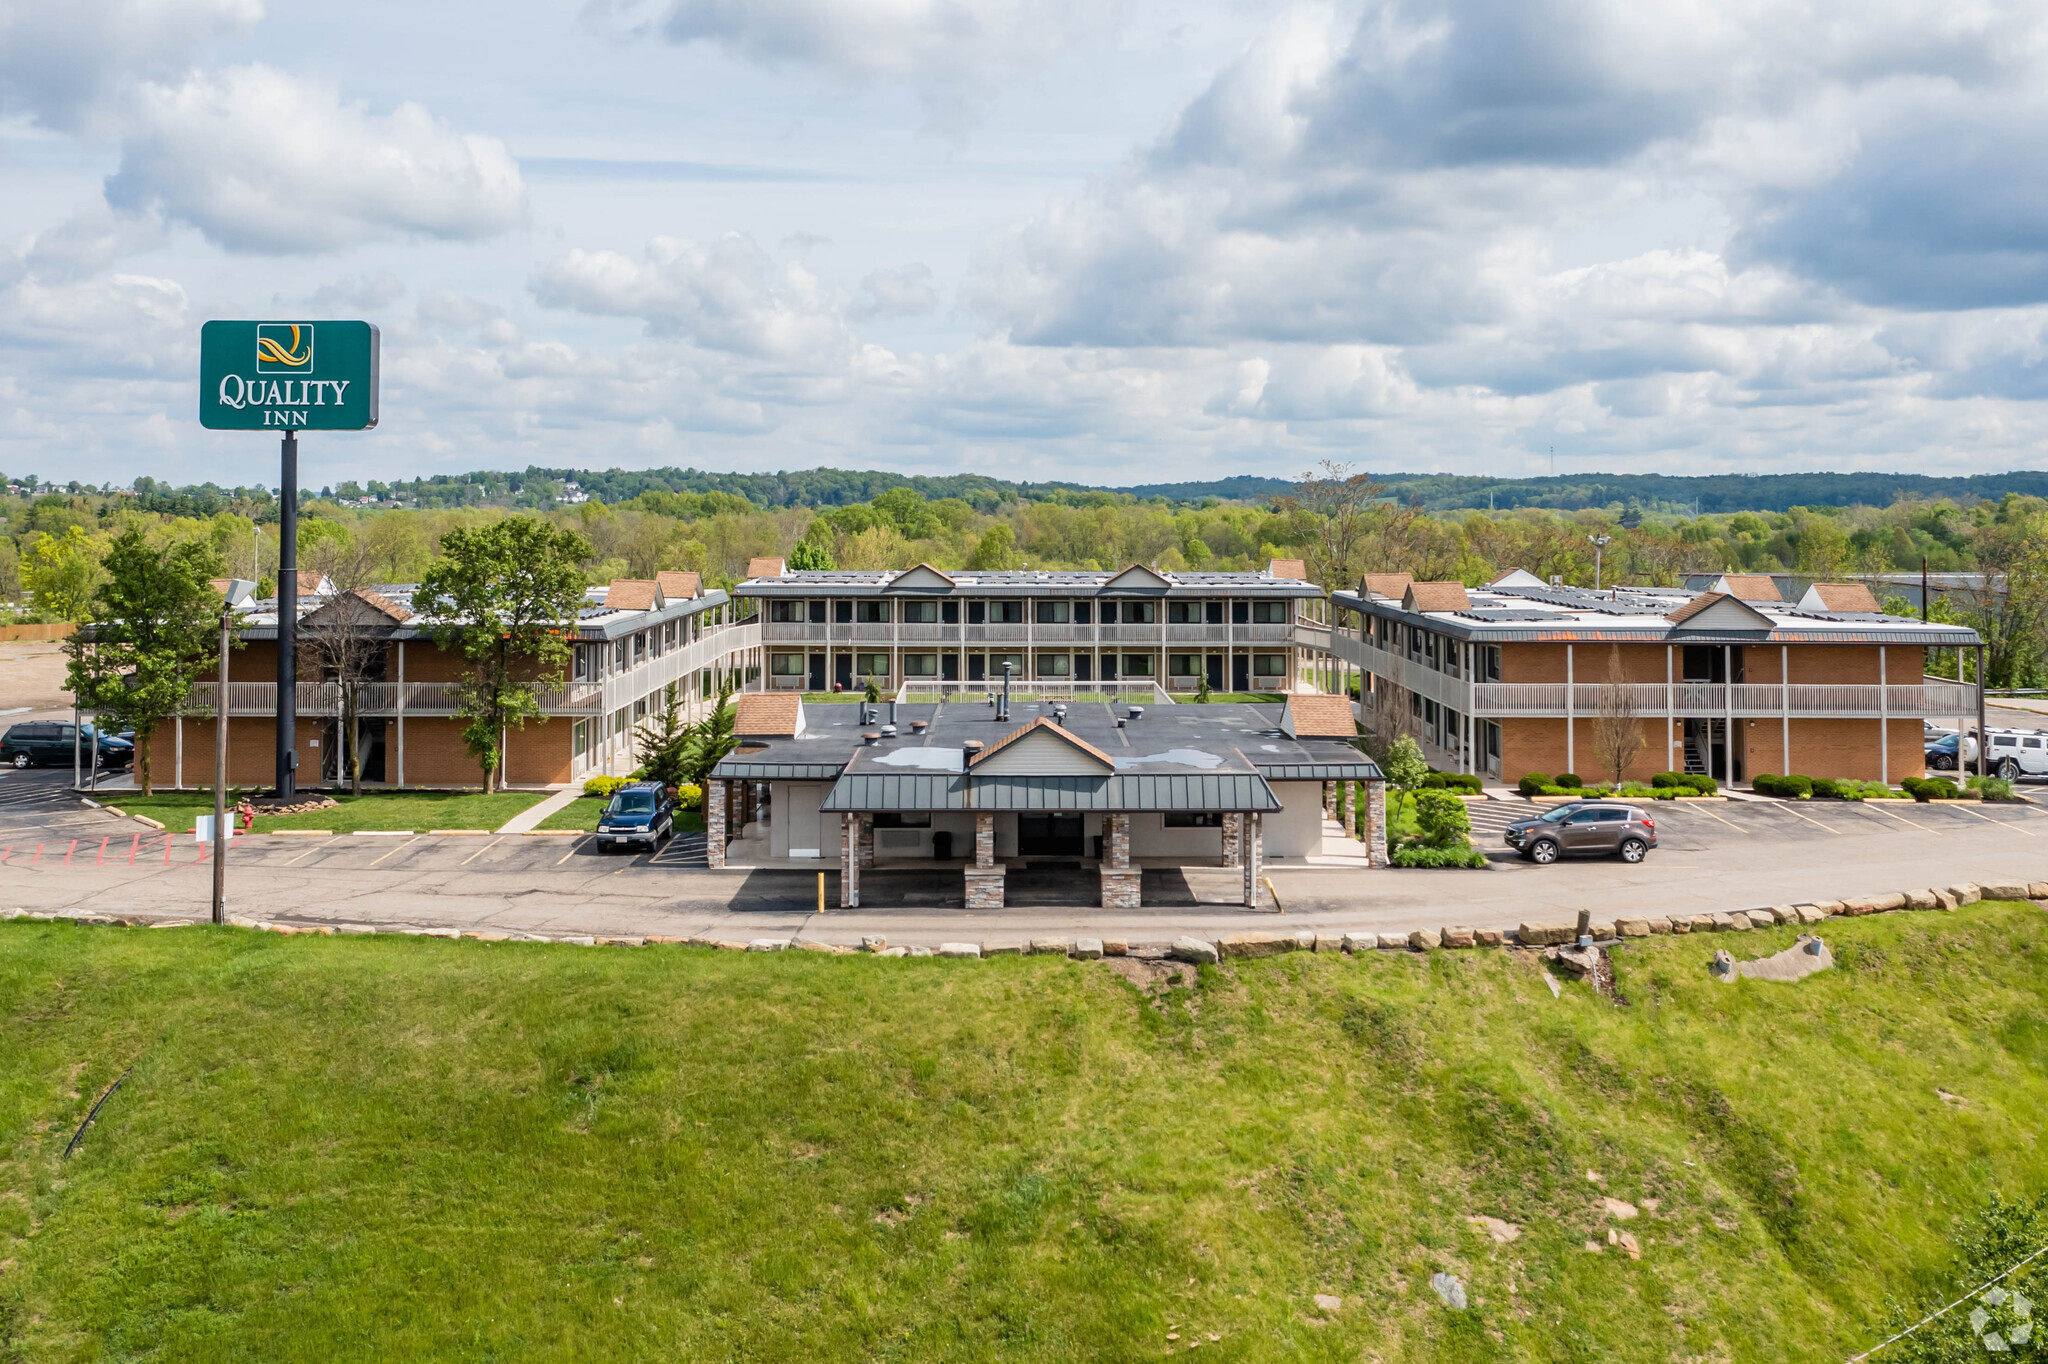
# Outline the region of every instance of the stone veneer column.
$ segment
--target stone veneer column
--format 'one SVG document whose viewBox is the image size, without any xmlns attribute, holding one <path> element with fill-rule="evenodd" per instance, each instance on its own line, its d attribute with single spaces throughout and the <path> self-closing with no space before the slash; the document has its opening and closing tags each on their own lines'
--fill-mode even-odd
<svg viewBox="0 0 2048 1364">
<path fill-rule="evenodd" d="M 1387 841 L 1386 784 L 1383 780 L 1365 782 L 1366 792 L 1364 819 L 1364 838 L 1372 866 L 1384 867 L 1389 865 Z"/>
<path fill-rule="evenodd" d="M 858 845 L 860 866 L 864 870 L 874 868 L 875 861 L 874 818 L 872 814 L 864 813 L 857 816 L 859 823 L 859 841 Z"/>
<path fill-rule="evenodd" d="M 1262 845 L 1262 816 L 1255 812 L 1243 817 L 1248 821 L 1243 847 L 1244 888 L 1243 903 L 1246 907 L 1257 907 L 1260 888 Z"/>
<path fill-rule="evenodd" d="M 1134 909 L 1140 907 L 1142 872 L 1132 867 L 1130 857 L 1130 814 L 1116 813 L 1103 816 L 1104 859 L 1099 871 L 1101 886 L 1100 906 L 1105 909 Z"/>
<path fill-rule="evenodd" d="M 859 880 L 860 864 L 857 851 L 860 816 L 850 813 L 841 813 L 840 846 L 841 880 L 839 902 L 841 908 L 854 908 L 859 906 Z"/>
<path fill-rule="evenodd" d="M 964 870 L 964 906 L 968 909 L 999 909 L 1005 906 L 1005 869 L 995 861 L 994 813 L 977 813 L 975 817 L 975 848 L 973 862 Z"/>
<path fill-rule="evenodd" d="M 726 781 L 713 779 L 704 787 L 703 806 L 706 823 L 707 862 L 710 867 L 723 868 L 726 864 Z"/>
<path fill-rule="evenodd" d="M 1225 813 L 1222 817 L 1222 856 L 1221 865 L 1227 867 L 1240 865 L 1243 815 L 1235 813 Z"/>
<path fill-rule="evenodd" d="M 1339 782 L 1338 819 L 1347 836 L 1352 834 L 1356 821 L 1356 786 L 1351 780 Z"/>
</svg>

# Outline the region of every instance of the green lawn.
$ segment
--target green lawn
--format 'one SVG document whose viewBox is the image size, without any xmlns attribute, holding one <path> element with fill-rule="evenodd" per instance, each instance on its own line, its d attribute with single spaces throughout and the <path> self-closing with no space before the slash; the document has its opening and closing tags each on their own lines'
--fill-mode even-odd
<svg viewBox="0 0 2048 1364">
<path fill-rule="evenodd" d="M 328 829 L 344 834 L 360 829 L 409 829 L 422 832 L 434 828 L 496 829 L 513 816 L 546 798 L 546 792 L 462 793 L 406 792 L 366 794 L 358 799 L 339 794 L 337 808 L 297 815 L 257 818 L 253 827 L 258 834 L 280 829 Z M 195 815 L 212 813 L 214 801 L 210 792 L 163 792 L 146 797 L 125 793 L 109 793 L 107 801 L 129 814 L 147 815 L 177 832 L 190 832 Z"/>
<path fill-rule="evenodd" d="M 542 829 L 593 831 L 608 801 L 594 797 L 579 797 L 563 808 L 545 818 L 538 827 Z M 702 831 L 705 827 L 701 813 L 696 811 L 682 811 L 677 816 L 676 825 L 677 831 Z"/>
<path fill-rule="evenodd" d="M 1266 704 L 1282 702 L 1286 699 L 1280 694 L 1241 692 L 1219 692 L 1211 692 L 1208 703 L 1247 703 Z M 1201 704 L 1193 693 L 1173 693 L 1175 699 L 1178 704 Z"/>
<path fill-rule="evenodd" d="M 1635 942 L 1614 957 L 1623 1004 L 1573 982 L 1554 1000 L 1531 957 L 1499 951 L 1296 955 L 1225 966 L 1153 1003 L 1101 966 L 1045 957 L 969 962 L 456 942 L 0 923 L 0 1359 L 45 1361 L 622 1360 L 1133 1360 L 1204 1342 L 1201 1359 L 1269 1361 L 1837 1361 L 1875 1342 L 1885 1300 L 1935 1288 L 1947 1230 L 1997 1191 L 2032 1196 L 2048 1179 L 2037 1135 L 2048 1098 L 2048 919 L 2029 905 L 1830 921 L 1839 968 L 1794 986 L 1708 979 L 1712 947 L 1752 954 L 1789 944 L 1791 930 Z M 95 1097 L 134 1066 L 72 1162 L 58 1156 Z M 1471 1310 L 1447 1312 L 1428 1285 L 1439 1270 L 1469 1284 Z M 1520 1237 L 1498 1245 L 1466 1221 L 1504 1218 Z M 1597 1203 L 1608 1196 L 1644 1210 L 1622 1223 Z M 1639 1239 L 1640 1261 L 1606 1240 L 1610 1229 Z"/>
</svg>

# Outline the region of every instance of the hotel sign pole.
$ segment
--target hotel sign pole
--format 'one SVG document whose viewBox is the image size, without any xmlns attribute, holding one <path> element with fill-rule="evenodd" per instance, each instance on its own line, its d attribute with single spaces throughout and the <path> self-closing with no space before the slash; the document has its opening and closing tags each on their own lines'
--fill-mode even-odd
<svg viewBox="0 0 2048 1364">
<path fill-rule="evenodd" d="M 202 326 L 200 405 L 201 425 L 209 429 L 278 432 L 282 435 L 280 474 L 280 545 L 276 677 L 276 797 L 287 801 L 296 794 L 297 482 L 299 430 L 365 430 L 376 426 L 379 413 L 379 330 L 364 321 L 279 322 L 211 321 Z"/>
</svg>

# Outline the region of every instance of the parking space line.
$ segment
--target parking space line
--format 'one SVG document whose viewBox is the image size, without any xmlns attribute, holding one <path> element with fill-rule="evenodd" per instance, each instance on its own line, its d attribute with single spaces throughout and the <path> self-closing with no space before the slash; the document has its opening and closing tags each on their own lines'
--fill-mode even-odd
<svg viewBox="0 0 2048 1364">
<path fill-rule="evenodd" d="M 575 841 L 570 848 L 555 865 L 559 866 L 567 862 L 588 839 L 587 836 Z"/>
<path fill-rule="evenodd" d="M 406 843 L 397 845 L 375 859 L 368 865 L 373 866 L 407 847 L 419 840 L 415 837 L 408 839 Z"/>
<path fill-rule="evenodd" d="M 1867 810 L 1886 815 L 1911 827 L 1917 828 L 1941 837 L 1941 831 L 1905 818 L 1884 807 L 1884 801 L 1864 801 L 1860 802 Z"/>
<path fill-rule="evenodd" d="M 289 866 L 306 857 L 320 848 L 321 844 L 316 841 L 310 843 L 302 852 L 287 861 L 282 865 Z"/>
<path fill-rule="evenodd" d="M 1822 828 L 1832 833 L 1838 834 L 1842 832 L 1791 807 L 1789 801 L 1773 807 L 1779 809 L 1783 812 Z"/>
<path fill-rule="evenodd" d="M 466 866 L 494 846 L 500 840 L 495 839 L 479 848 L 468 857 L 462 860 L 459 866 Z"/>
<path fill-rule="evenodd" d="M 1697 813 L 1703 814 L 1720 822 L 1738 832 L 1745 832 L 1741 827 L 1703 807 L 1695 807 Z"/>
<path fill-rule="evenodd" d="M 2030 837 L 2035 836 L 2034 832 L 2018 827 L 2018 821 L 2006 821 L 1993 818 L 1979 811 L 1962 804 L 1954 804 L 1951 808 L 1993 824 L 2008 828 Z"/>
</svg>

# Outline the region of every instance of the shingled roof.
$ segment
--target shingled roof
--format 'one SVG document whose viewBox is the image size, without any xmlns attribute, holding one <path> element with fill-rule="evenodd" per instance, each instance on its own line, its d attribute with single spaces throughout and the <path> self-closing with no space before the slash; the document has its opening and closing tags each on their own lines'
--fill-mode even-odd
<svg viewBox="0 0 2048 1364">
<path fill-rule="evenodd" d="M 654 610 L 660 605 L 662 594 L 660 585 L 654 580 L 615 579 L 609 583 L 604 604 L 607 609 L 624 610 Z"/>
<path fill-rule="evenodd" d="M 1868 586 L 1862 583 L 1814 583 L 1799 603 L 1801 609 L 1843 614 L 1880 614 L 1882 609 Z"/>
<path fill-rule="evenodd" d="M 1281 730 L 1290 737 L 1335 737 L 1349 739 L 1357 735 L 1357 726 L 1349 699 L 1344 696 L 1329 694 L 1296 694 L 1288 697 Z"/>
<path fill-rule="evenodd" d="M 1412 574 L 1400 572 L 1364 575 L 1362 582 L 1365 591 L 1376 596 L 1399 599 L 1404 596 L 1408 587 L 1414 580 Z"/>
<path fill-rule="evenodd" d="M 1065 728 L 1044 717 L 1040 717 L 1013 731 L 973 756 L 969 767 L 979 767 L 989 760 L 1026 736 L 1042 730 L 1054 735 L 1099 762 L 1104 768 L 1114 769 L 1114 761 L 1108 754 Z"/>
<path fill-rule="evenodd" d="M 1403 601 L 1403 609 L 1412 612 L 1457 612 L 1469 610 L 1472 604 L 1462 582 L 1445 582 L 1411 582 L 1408 586 Z"/>
<path fill-rule="evenodd" d="M 804 729 L 801 698 L 797 692 L 747 692 L 735 698 L 734 734 L 751 737 L 797 737 Z"/>
<path fill-rule="evenodd" d="M 786 575 L 786 560 L 780 557 L 756 557 L 750 559 L 746 574 L 747 579 L 781 578 Z"/>
<path fill-rule="evenodd" d="M 694 571 L 661 571 L 656 574 L 656 580 L 665 599 L 674 600 L 694 599 L 701 594 L 701 575 Z"/>
<path fill-rule="evenodd" d="M 1779 602 L 1783 600 L 1774 579 L 1769 574 L 1724 574 L 1716 586 L 1718 590 L 1739 600 L 1751 602 Z"/>
<path fill-rule="evenodd" d="M 1305 563 L 1303 559 L 1275 559 L 1269 563 L 1268 576 L 1277 579 L 1309 581 Z"/>
</svg>

